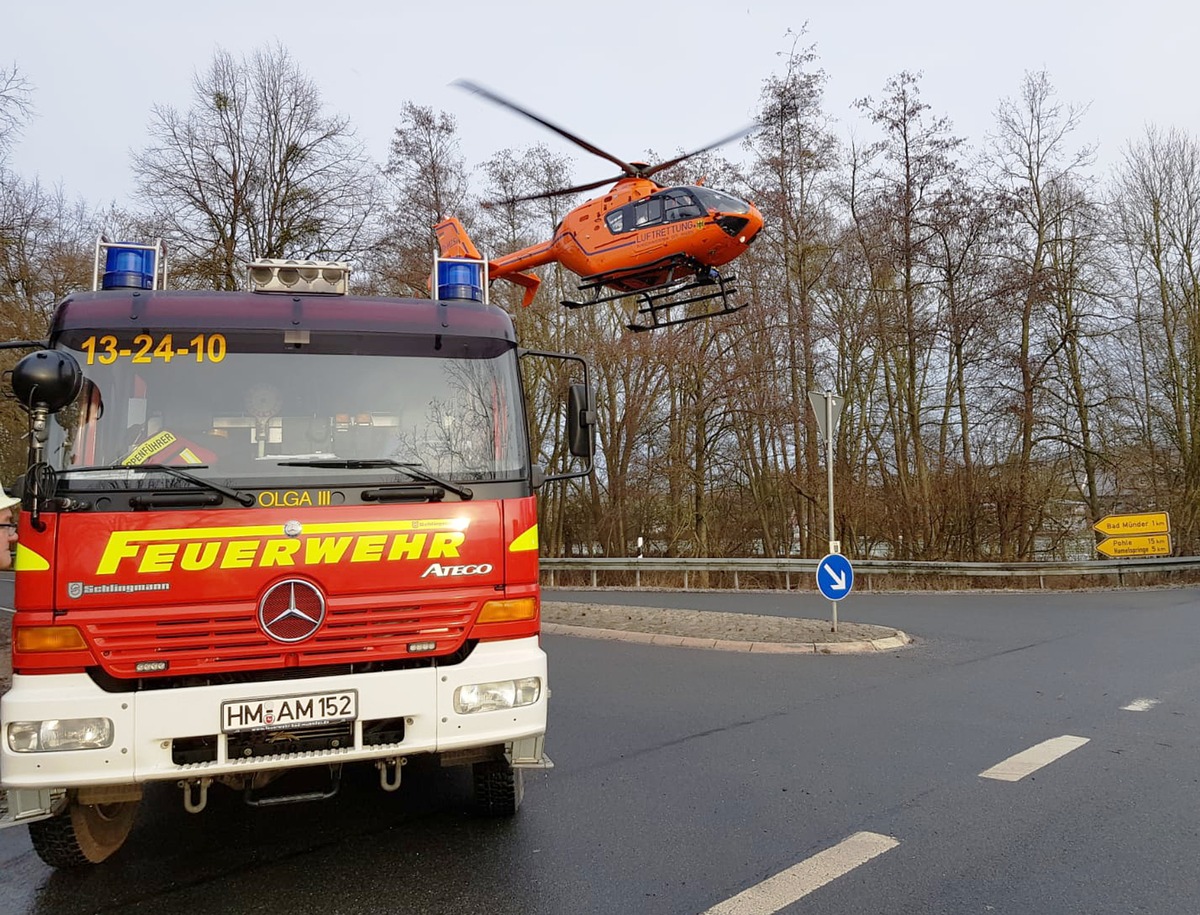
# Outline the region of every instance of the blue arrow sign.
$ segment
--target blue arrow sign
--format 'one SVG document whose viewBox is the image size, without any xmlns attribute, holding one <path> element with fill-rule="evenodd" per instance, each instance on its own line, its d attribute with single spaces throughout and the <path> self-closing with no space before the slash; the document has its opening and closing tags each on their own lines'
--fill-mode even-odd
<svg viewBox="0 0 1200 915">
<path fill-rule="evenodd" d="M 828 554 L 818 563 L 817 572 L 817 586 L 823 596 L 832 601 L 837 601 L 846 597 L 852 589 L 854 576 L 852 565 L 846 557 L 840 554 Z"/>
</svg>

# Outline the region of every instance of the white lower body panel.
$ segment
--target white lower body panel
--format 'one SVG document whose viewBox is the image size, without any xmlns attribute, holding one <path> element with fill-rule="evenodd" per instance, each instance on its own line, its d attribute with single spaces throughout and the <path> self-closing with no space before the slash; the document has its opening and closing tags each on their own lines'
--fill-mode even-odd
<svg viewBox="0 0 1200 915">
<path fill-rule="evenodd" d="M 544 735 L 547 717 L 546 657 L 536 637 L 479 644 L 463 663 L 451 666 L 298 680 L 285 680 L 123 693 L 105 693 L 85 674 L 13 676 L 13 688 L 0 699 L 0 786 L 7 788 L 54 788 L 212 777 L 299 766 L 359 761 L 511 743 Z M 353 747 L 247 758 L 229 758 L 226 736 L 220 734 L 222 702 L 355 689 L 359 695 Z M 8 722 L 105 716 L 114 722 L 114 743 L 107 749 L 14 753 L 7 744 Z M 521 708 L 461 715 L 453 709 L 454 691 L 465 684 L 539 676 L 543 684 L 538 702 Z M 172 761 L 172 740 L 219 734 L 216 760 L 180 765 Z M 405 718 L 404 741 L 380 746 L 362 745 L 362 722 L 390 718 Z"/>
</svg>

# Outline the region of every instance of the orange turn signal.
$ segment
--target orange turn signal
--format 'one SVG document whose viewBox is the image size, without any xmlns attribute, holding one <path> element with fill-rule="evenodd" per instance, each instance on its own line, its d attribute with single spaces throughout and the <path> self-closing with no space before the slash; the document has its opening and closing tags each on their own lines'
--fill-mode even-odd
<svg viewBox="0 0 1200 915">
<path fill-rule="evenodd" d="M 62 626 L 28 627 L 17 628 L 15 635 L 15 646 L 20 652 L 48 652 L 86 650 L 87 645 L 80 631 L 74 626 L 60 625 Z"/>
<path fill-rule="evenodd" d="M 514 621 L 535 619 L 538 614 L 538 601 L 536 597 L 514 599 L 494 600 L 486 602 L 481 610 L 477 622 L 482 623 L 510 622 Z"/>
</svg>

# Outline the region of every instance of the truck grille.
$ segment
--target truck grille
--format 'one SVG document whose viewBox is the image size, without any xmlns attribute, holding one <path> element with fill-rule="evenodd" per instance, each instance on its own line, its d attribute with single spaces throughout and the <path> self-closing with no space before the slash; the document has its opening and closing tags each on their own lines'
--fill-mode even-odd
<svg viewBox="0 0 1200 915">
<path fill-rule="evenodd" d="M 461 648 L 475 611 L 475 603 L 462 601 L 395 607 L 337 605 L 331 600 L 325 623 L 311 639 L 295 644 L 280 644 L 268 638 L 258 626 L 254 608 L 241 607 L 217 611 L 208 606 L 190 614 L 175 607 L 156 616 L 151 610 L 117 621 L 98 619 L 81 624 L 105 671 L 118 678 L 188 675 L 339 664 L 357 664 L 446 655 Z M 420 652 L 411 652 L 408 646 L 422 642 Z"/>
</svg>

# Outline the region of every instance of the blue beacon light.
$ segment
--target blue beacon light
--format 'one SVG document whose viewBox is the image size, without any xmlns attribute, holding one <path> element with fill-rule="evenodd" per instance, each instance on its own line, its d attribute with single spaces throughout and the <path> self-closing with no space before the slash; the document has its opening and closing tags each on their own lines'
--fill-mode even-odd
<svg viewBox="0 0 1200 915">
<path fill-rule="evenodd" d="M 482 274 L 483 266 L 479 261 L 470 261 L 446 259 L 437 261 L 437 283 L 439 300 L 456 299 L 483 302 Z"/>
<path fill-rule="evenodd" d="M 153 289 L 156 266 L 156 252 L 143 246 L 123 246 L 120 242 L 108 245 L 105 254 L 105 269 L 101 285 L 103 289 L 127 288 L 146 289 Z"/>
</svg>

